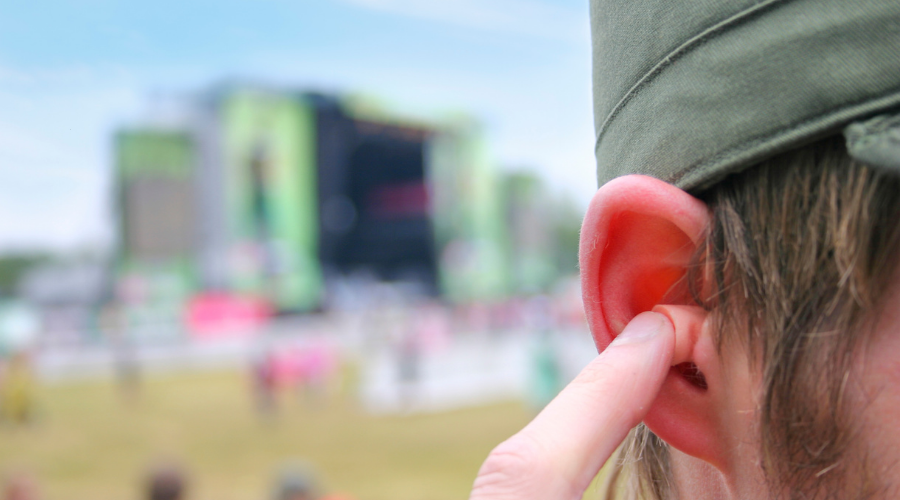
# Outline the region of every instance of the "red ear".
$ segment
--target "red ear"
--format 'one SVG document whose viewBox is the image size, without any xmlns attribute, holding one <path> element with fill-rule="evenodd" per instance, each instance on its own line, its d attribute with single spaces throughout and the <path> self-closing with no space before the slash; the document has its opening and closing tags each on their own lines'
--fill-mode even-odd
<svg viewBox="0 0 900 500">
<path fill-rule="evenodd" d="M 580 263 L 583 297 L 587 316 L 598 349 L 602 351 L 633 317 L 642 312 L 650 310 L 665 298 L 686 304 L 686 297 L 673 297 L 675 285 L 683 280 L 687 266 L 708 225 L 709 217 L 705 204 L 672 185 L 651 177 L 630 174 L 610 181 L 598 190 L 591 202 L 582 227 L 580 246 Z"/>
<path fill-rule="evenodd" d="M 687 454 L 715 463 L 721 454 L 715 433 L 715 404 L 710 400 L 718 371 L 710 355 L 709 342 L 702 338 L 705 311 L 690 306 L 693 302 L 687 292 L 685 276 L 698 244 L 702 244 L 709 221 L 709 213 L 705 204 L 678 188 L 651 177 L 632 175 L 615 179 L 598 190 L 590 205 L 583 224 L 580 247 L 580 263 L 585 310 L 598 351 L 603 351 L 634 317 L 661 304 L 669 304 L 668 314 L 675 327 L 678 358 L 672 364 L 689 363 L 672 368 L 645 422 L 659 437 Z M 698 365 L 705 378 L 701 385 L 689 372 Z"/>
</svg>

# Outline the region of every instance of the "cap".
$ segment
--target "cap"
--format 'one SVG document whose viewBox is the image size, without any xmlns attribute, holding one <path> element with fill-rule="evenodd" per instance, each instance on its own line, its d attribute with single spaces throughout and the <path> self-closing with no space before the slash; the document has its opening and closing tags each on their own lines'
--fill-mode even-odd
<svg viewBox="0 0 900 500">
<path fill-rule="evenodd" d="M 654 176 L 692 192 L 700 191 L 729 175 L 779 153 L 846 129 L 849 153 L 864 161 L 900 172 L 900 1 L 888 0 L 591 0 L 594 101 L 597 171 L 600 184 L 621 175 L 637 173 Z"/>
</svg>

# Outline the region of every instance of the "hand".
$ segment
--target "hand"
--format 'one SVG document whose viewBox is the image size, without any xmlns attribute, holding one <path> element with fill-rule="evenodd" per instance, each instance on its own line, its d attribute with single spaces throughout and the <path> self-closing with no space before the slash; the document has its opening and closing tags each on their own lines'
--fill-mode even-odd
<svg viewBox="0 0 900 500">
<path fill-rule="evenodd" d="M 620 335 L 596 358 L 525 428 L 495 448 L 482 465 L 474 484 L 470 500 L 579 500 L 603 465 L 631 430 L 642 420 L 655 399 L 671 365 L 675 342 L 673 326 L 665 316 L 650 311 L 636 316 Z"/>
</svg>

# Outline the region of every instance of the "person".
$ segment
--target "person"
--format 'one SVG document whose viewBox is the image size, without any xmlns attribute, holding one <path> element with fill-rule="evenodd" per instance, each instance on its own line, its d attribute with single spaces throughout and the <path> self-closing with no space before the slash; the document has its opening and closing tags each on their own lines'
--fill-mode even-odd
<svg viewBox="0 0 900 500">
<path fill-rule="evenodd" d="M 252 394 L 257 412 L 264 418 L 272 418 L 278 413 L 278 395 L 277 358 L 273 347 L 263 346 L 258 351 L 252 361 L 250 374 Z"/>
<path fill-rule="evenodd" d="M 580 250 L 583 298 L 588 322 L 600 355 L 524 429 L 494 449 L 479 470 L 470 498 L 478 500 L 579 498 L 610 457 L 603 494 L 609 498 L 682 499 L 900 499 L 900 357 L 900 179 L 900 3 L 893 0 L 723 0 L 710 3 L 684 0 L 591 1 L 597 165 L 601 185 L 585 214 Z"/>
<path fill-rule="evenodd" d="M 102 330 L 106 332 L 112 348 L 114 373 L 118 392 L 124 404 L 129 405 L 134 405 L 140 395 L 141 385 L 141 372 L 138 353 L 138 347 L 131 333 L 128 329 L 124 310 L 121 306 L 111 302 L 103 306 L 99 315 Z"/>
<path fill-rule="evenodd" d="M 8 477 L 2 490 L 2 496 L 0 496 L 3 500 L 37 500 L 40 498 L 38 486 L 34 478 L 29 475 L 20 472 L 13 474 Z"/>
<path fill-rule="evenodd" d="M 316 500 L 318 497 L 315 476 L 310 466 L 303 464 L 293 464 L 283 469 L 276 479 L 272 496 L 273 500 Z"/>
<path fill-rule="evenodd" d="M 22 425 L 32 423 L 36 417 L 36 411 L 35 382 L 29 353 L 23 349 L 13 353 L 5 367 L 1 366 L 0 381 L 0 420 Z"/>
<path fill-rule="evenodd" d="M 552 331 L 548 326 L 540 329 L 536 332 L 535 344 L 532 349 L 530 375 L 530 402 L 533 408 L 540 409 L 547 405 L 557 394 L 564 384 L 560 354 L 554 340 Z"/>
<path fill-rule="evenodd" d="M 187 478 L 185 473 L 179 466 L 172 464 L 162 464 L 151 469 L 147 477 L 146 482 L 145 498 L 148 500 L 182 500 L 186 497 L 187 483 Z"/>
</svg>

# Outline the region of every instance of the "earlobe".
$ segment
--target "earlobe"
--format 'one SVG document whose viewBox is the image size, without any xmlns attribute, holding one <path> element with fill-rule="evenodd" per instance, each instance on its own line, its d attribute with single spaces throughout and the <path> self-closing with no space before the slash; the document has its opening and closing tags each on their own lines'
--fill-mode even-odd
<svg viewBox="0 0 900 500">
<path fill-rule="evenodd" d="M 585 310 L 598 351 L 602 351 L 637 314 L 652 310 L 667 316 L 675 329 L 676 343 L 671 370 L 645 421 L 652 431 L 675 448 L 717 466 L 721 465 L 724 452 L 718 433 L 715 396 L 720 390 L 717 355 L 707 331 L 707 311 L 696 306 L 687 286 L 687 274 L 699 245 L 704 244 L 710 215 L 705 204 L 676 187 L 651 177 L 632 175 L 613 180 L 598 190 L 585 216 L 580 247 L 580 262 Z"/>
</svg>

